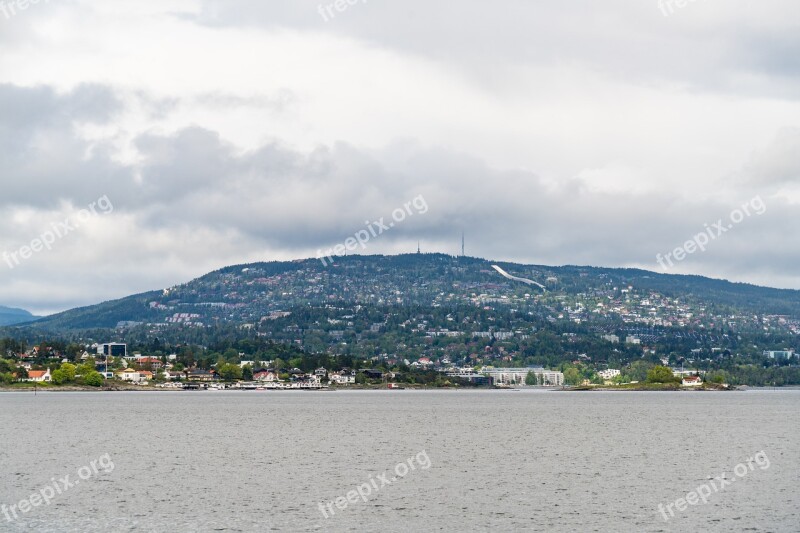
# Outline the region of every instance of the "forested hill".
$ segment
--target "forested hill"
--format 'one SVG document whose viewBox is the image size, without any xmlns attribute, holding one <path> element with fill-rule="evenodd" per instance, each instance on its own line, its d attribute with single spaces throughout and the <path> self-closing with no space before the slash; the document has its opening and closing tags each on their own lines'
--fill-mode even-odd
<svg viewBox="0 0 800 533">
<path fill-rule="evenodd" d="M 4 326 L 27 322 L 29 322 L 37 318 L 29 312 L 22 309 L 10 308 L 11 307 L 0 306 L 0 326 Z"/>
<path fill-rule="evenodd" d="M 59 313 L 36 322 L 36 327 L 56 330 L 117 327 L 120 323 L 149 323 L 206 325 L 224 323 L 255 323 L 275 312 L 292 310 L 302 306 L 316 307 L 338 302 L 353 303 L 365 306 L 402 306 L 445 307 L 465 304 L 535 308 L 556 318 L 565 312 L 598 314 L 612 319 L 627 314 L 663 317 L 669 325 L 680 323 L 681 316 L 704 314 L 738 318 L 738 322 L 759 315 L 784 315 L 791 319 L 800 317 L 800 291 L 773 289 L 694 276 L 669 275 L 639 270 L 568 266 L 556 267 L 518 264 L 436 254 L 410 254 L 395 256 L 353 256 L 338 258 L 328 267 L 316 259 L 260 263 L 227 267 L 182 285 Z M 543 284 L 548 290 L 506 279 L 491 267 L 495 263 L 511 274 Z"/>
</svg>

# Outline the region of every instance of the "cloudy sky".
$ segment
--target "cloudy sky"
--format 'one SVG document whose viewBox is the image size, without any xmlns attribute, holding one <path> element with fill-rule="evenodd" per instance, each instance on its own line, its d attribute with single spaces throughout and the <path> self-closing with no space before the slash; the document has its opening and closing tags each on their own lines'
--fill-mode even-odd
<svg viewBox="0 0 800 533">
<path fill-rule="evenodd" d="M 800 289 L 798 231 L 800 212 L 800 4 L 795 0 L 696 0 L 685 5 L 659 0 L 500 0 L 363 0 L 333 4 L 333 0 L 44 0 L 32 5 L 4 0 L 0 8 L 0 304 L 46 313 L 174 285 L 228 264 L 313 257 L 339 243 L 411 201 L 426 205 L 368 242 L 362 254 L 416 251 L 458 253 L 463 229 L 469 255 L 526 263 L 630 266 Z M 666 269 L 655 260 L 707 230 L 716 238 Z M 722 219 L 725 232 L 712 229 Z"/>
</svg>

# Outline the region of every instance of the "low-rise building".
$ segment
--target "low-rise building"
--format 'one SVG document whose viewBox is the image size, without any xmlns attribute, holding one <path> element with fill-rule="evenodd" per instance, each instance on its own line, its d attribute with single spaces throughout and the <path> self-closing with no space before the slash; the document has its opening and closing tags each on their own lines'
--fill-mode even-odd
<svg viewBox="0 0 800 533">
<path fill-rule="evenodd" d="M 328 377 L 330 382 L 336 384 L 342 385 L 346 385 L 355 384 L 355 375 L 350 372 L 331 372 Z"/>
<path fill-rule="evenodd" d="M 702 385 L 702 379 L 698 376 L 687 376 L 682 379 L 682 387 L 693 387 Z"/>
<path fill-rule="evenodd" d="M 793 357 L 795 353 L 794 350 L 779 350 L 775 351 L 764 351 L 763 355 L 771 359 L 789 359 Z"/>
<path fill-rule="evenodd" d="M 205 370 L 195 369 L 188 372 L 188 380 L 190 381 L 205 382 L 216 381 L 218 378 L 216 374 L 212 372 Z"/>
<path fill-rule="evenodd" d="M 527 377 L 529 373 L 533 373 L 536 377 L 538 383 L 547 386 L 562 386 L 564 382 L 564 376 L 562 372 L 547 370 L 540 367 L 514 368 L 505 368 L 483 367 L 480 372 L 485 375 L 492 378 L 495 385 L 525 385 Z"/>
<path fill-rule="evenodd" d="M 142 365 L 148 366 L 154 370 L 158 370 L 164 366 L 162 361 L 160 359 L 153 357 L 140 357 L 135 360 L 137 364 Z"/>
<path fill-rule="evenodd" d="M 468 367 L 466 368 L 454 368 L 446 371 L 446 376 L 468 381 L 477 385 L 486 385 L 491 386 L 493 383 L 493 378 L 477 372 L 473 369 Z"/>
<path fill-rule="evenodd" d="M 277 373 L 273 371 L 265 370 L 261 370 L 263 371 L 256 372 L 253 376 L 254 381 L 263 382 L 276 382 L 280 380 Z"/>
<path fill-rule="evenodd" d="M 185 377 L 185 373 L 172 370 L 167 370 L 163 372 L 164 379 L 170 381 L 174 381 L 183 379 Z"/>
<path fill-rule="evenodd" d="M 129 368 L 125 369 L 117 372 L 116 375 L 119 380 L 137 383 L 142 380 L 139 371 Z"/>
<path fill-rule="evenodd" d="M 621 371 L 618 369 L 608 369 L 597 372 L 600 377 L 605 380 L 610 380 L 617 376 L 621 375 Z"/>
<path fill-rule="evenodd" d="M 45 370 L 28 370 L 28 377 L 25 381 L 32 382 L 50 382 L 52 378 L 49 368 Z"/>
</svg>

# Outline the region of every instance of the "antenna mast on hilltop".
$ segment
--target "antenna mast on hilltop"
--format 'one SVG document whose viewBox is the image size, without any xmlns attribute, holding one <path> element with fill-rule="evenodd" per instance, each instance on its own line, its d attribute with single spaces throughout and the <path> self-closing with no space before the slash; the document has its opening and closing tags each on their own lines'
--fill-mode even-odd
<svg viewBox="0 0 800 533">
<path fill-rule="evenodd" d="M 464 257 L 465 257 L 465 240 L 464 233 L 462 230 L 462 235 L 461 252 L 461 256 Z"/>
</svg>

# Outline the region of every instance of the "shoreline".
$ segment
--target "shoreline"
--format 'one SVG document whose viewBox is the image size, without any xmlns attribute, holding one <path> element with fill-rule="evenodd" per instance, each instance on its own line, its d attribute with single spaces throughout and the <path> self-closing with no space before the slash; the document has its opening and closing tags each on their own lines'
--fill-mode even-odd
<svg viewBox="0 0 800 533">
<path fill-rule="evenodd" d="M 124 392 L 152 392 L 169 393 L 186 392 L 190 393 L 205 392 L 306 392 L 369 391 L 385 391 L 390 392 L 439 390 L 444 391 L 490 391 L 503 392 L 528 391 L 569 392 L 728 392 L 750 390 L 798 390 L 798 387 L 788 386 L 784 387 L 716 386 L 696 387 L 690 388 L 670 385 L 647 387 L 643 386 L 633 387 L 588 386 L 566 387 L 519 387 L 515 388 L 495 387 L 446 387 L 410 386 L 399 389 L 390 389 L 378 386 L 362 386 L 332 387 L 317 389 L 272 389 L 250 390 L 233 388 L 223 389 L 202 389 L 196 390 L 177 388 L 167 388 L 151 386 L 117 386 L 95 387 L 75 385 L 38 387 L 26 386 L 0 386 L 0 393 L 26 392 L 47 393 L 80 392 L 105 393 Z"/>
</svg>

